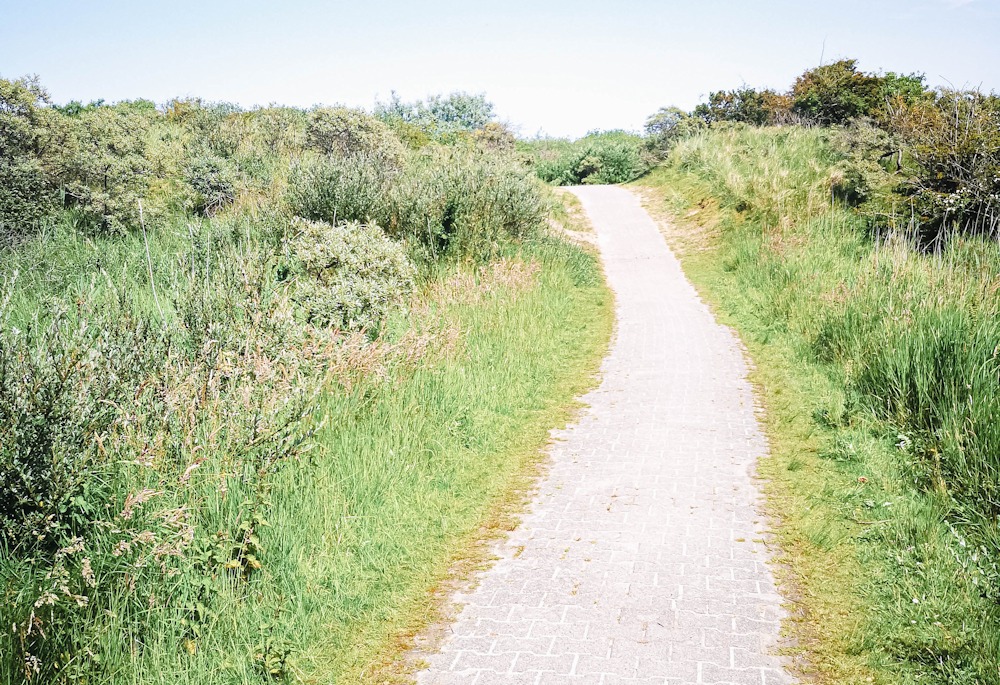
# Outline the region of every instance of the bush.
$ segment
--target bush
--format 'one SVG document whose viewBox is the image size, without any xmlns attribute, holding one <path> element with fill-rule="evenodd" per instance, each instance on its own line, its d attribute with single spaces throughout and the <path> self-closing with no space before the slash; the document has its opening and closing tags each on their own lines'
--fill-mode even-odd
<svg viewBox="0 0 1000 685">
<path fill-rule="evenodd" d="M 146 196 L 151 176 L 151 166 L 146 156 L 146 140 L 152 120 L 149 111 L 122 106 L 103 106 L 84 113 L 78 119 L 77 132 L 78 144 L 70 164 L 69 177 L 66 192 L 72 203 L 93 227 L 105 232 L 118 233 L 139 227 L 139 201 Z"/>
<path fill-rule="evenodd" d="M 35 78 L 12 80 L 0 79 L 0 243 L 10 242 L 24 235 L 28 230 L 53 213 L 57 207 L 60 176 L 67 145 L 71 143 L 68 125 L 57 112 L 46 107 L 48 95 Z"/>
<path fill-rule="evenodd" d="M 650 166 L 643 151 L 642 137 L 621 131 L 593 132 L 578 141 L 536 141 L 530 145 L 536 175 L 544 181 L 557 185 L 596 184 L 624 183 L 633 180 L 647 171 Z"/>
<path fill-rule="evenodd" d="M 380 158 L 369 158 L 361 156 L 335 157 L 306 158 L 293 166 L 289 181 L 288 201 L 294 213 L 308 219 L 320 220 L 335 224 L 342 221 L 373 222 L 386 225 L 389 218 L 390 190 L 395 179 L 400 173 L 397 169 Z"/>
<path fill-rule="evenodd" d="M 676 107 L 662 108 L 648 118 L 645 125 L 647 137 L 645 145 L 654 155 L 663 158 L 677 142 L 691 136 L 705 128 L 705 119 L 698 116 L 690 115 Z"/>
<path fill-rule="evenodd" d="M 845 59 L 809 70 L 798 77 L 790 92 L 793 112 L 820 125 L 844 124 L 855 117 L 871 115 L 881 103 L 881 85 L 880 78 L 858 71 L 856 60 Z"/>
<path fill-rule="evenodd" d="M 344 108 L 319 108 L 311 112 L 306 130 L 306 147 L 326 155 L 348 156 L 355 155 L 368 158 L 378 158 L 386 162 L 399 164 L 403 155 L 403 146 L 397 137 L 384 123 L 360 110 Z"/>
<path fill-rule="evenodd" d="M 51 551 L 61 540 L 87 534 L 86 518 L 97 496 L 95 491 L 106 481 L 101 472 L 105 465 L 100 440 L 119 417 L 119 407 L 127 404 L 139 383 L 156 366 L 163 344 L 156 331 L 146 324 L 122 318 L 99 323 L 73 319 L 61 313 L 49 323 L 23 333 L 0 336 L 0 484 L 0 546 L 29 556 L 38 547 Z"/>
<path fill-rule="evenodd" d="M 344 221 L 379 224 L 390 236 L 423 248 L 429 258 L 446 254 L 481 258 L 493 255 L 505 242 L 532 234 L 544 223 L 546 211 L 540 190 L 512 160 L 473 150 L 452 150 L 436 146 L 429 146 L 420 152 L 411 155 L 400 170 L 380 160 L 361 157 L 312 159 L 299 164 L 292 173 L 287 200 L 293 212 L 306 218 L 334 224 Z"/>
<path fill-rule="evenodd" d="M 485 94 L 471 94 L 463 92 L 454 92 L 448 95 L 435 95 L 410 103 L 404 103 L 394 91 L 388 103 L 376 103 L 375 116 L 393 128 L 401 131 L 401 137 L 417 143 L 415 147 L 420 147 L 420 138 L 425 137 L 443 142 L 454 142 L 464 135 L 484 128 L 495 119 L 494 105 L 486 99 Z"/>
<path fill-rule="evenodd" d="M 889 112 L 890 126 L 913 173 L 902 185 L 902 191 L 912 199 L 912 228 L 925 239 L 937 239 L 953 231 L 985 234 L 996 237 L 1000 234 L 1000 97 L 969 91 L 941 90 L 933 99 L 921 99 L 914 102 L 896 101 Z"/>
<path fill-rule="evenodd" d="M 198 213 L 208 216 L 212 216 L 221 209 L 233 203 L 237 195 L 237 175 L 230 161 L 208 152 L 192 156 L 184 170 L 185 180 L 194 193 L 192 208 Z"/>
<path fill-rule="evenodd" d="M 321 222 L 298 220 L 294 226 L 295 233 L 290 244 L 290 254 L 296 279 L 294 299 L 299 303 L 309 323 L 343 329 L 365 330 L 375 334 L 386 317 L 413 289 L 415 272 L 401 245 L 387 237 L 378 226 L 353 222 L 334 225 Z"/>
</svg>

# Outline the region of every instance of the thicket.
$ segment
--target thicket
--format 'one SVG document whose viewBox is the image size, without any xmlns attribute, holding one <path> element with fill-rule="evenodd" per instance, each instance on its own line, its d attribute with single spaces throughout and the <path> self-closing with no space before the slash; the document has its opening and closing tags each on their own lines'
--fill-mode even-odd
<svg viewBox="0 0 1000 685">
<path fill-rule="evenodd" d="M 298 580 L 264 540 L 280 545 L 285 532 L 269 534 L 275 480 L 313 469 L 314 434 L 324 426 L 317 402 L 348 391 L 374 367 L 413 364 L 454 342 L 449 333 L 394 345 L 379 336 L 415 287 L 418 273 L 435 274 L 445 258 L 481 264 L 538 231 L 548 208 L 539 188 L 481 119 L 461 118 L 468 135 L 410 150 L 384 121 L 355 109 L 252 109 L 180 99 L 159 108 L 145 101 L 54 107 L 36 79 L 0 80 L 0 406 L 0 679 L 6 682 L 138 682 L 185 670 L 221 682 L 261 682 L 289 677 L 290 635 L 277 628 Z M 455 124 L 446 111 L 440 128 Z"/>
</svg>

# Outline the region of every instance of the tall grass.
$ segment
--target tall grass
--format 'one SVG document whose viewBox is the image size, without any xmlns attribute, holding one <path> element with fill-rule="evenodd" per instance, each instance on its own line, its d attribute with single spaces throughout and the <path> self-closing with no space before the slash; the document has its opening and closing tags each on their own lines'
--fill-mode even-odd
<svg viewBox="0 0 1000 685">
<path fill-rule="evenodd" d="M 875 231 L 838 198 L 846 170 L 825 129 L 745 128 L 712 131 L 679 144 L 664 167 L 649 178 L 689 227 L 701 227 L 677 238 L 689 268 L 724 313 L 740 328 L 765 367 L 760 376 L 777 385 L 764 390 L 778 416 L 772 424 L 778 444 L 802 420 L 810 424 L 799 446 L 819 452 L 815 458 L 804 452 L 784 456 L 783 466 L 768 471 L 776 480 L 794 551 L 793 561 L 817 617 L 836 602 L 854 596 L 857 603 L 838 610 L 859 617 L 859 628 L 840 622 L 841 653 L 830 660 L 861 654 L 864 668 L 828 667 L 830 682 L 863 681 L 870 676 L 885 682 L 996 682 L 1000 678 L 1000 612 L 997 611 L 999 444 L 996 418 L 1000 407 L 1000 248 L 995 242 L 976 237 L 955 237 L 938 252 L 925 252 L 911 236 Z M 829 562 L 846 550 L 857 568 L 847 578 L 831 574 Z M 819 561 L 795 562 L 795 554 L 828 559 L 825 571 Z M 801 404 L 786 405 L 782 394 L 799 397 Z M 841 599 L 830 597 L 831 581 Z"/>
<path fill-rule="evenodd" d="M 96 169 L 109 158 L 121 169 L 141 166 L 142 178 L 120 174 L 111 185 L 84 179 L 93 197 L 30 227 L 20 225 L 0 251 L 0 597 L 0 683 L 233 683 L 375 679 L 369 665 L 389 663 L 399 636 L 433 615 L 428 591 L 523 482 L 547 435 L 586 385 L 608 335 L 610 309 L 594 257 L 543 235 L 550 204 L 543 187 L 506 152 L 475 143 L 406 150 L 393 133 L 364 113 L 268 109 L 249 112 L 179 100 L 162 112 L 144 107 L 139 127 L 131 105 L 91 108 L 109 126 L 95 158 L 88 147 L 62 151 Z M 78 126 L 76 119 L 45 109 L 59 125 Z"/>
<path fill-rule="evenodd" d="M 239 683 L 305 679 L 358 681 L 426 611 L 428 587 L 522 478 L 552 426 L 587 383 L 609 333 L 610 307 L 594 257 L 559 242 L 542 239 L 504 247 L 505 258 L 480 266 L 451 262 L 426 267 L 420 293 L 406 310 L 389 316 L 379 339 L 314 326 L 296 315 L 293 284 L 284 279 L 282 251 L 293 236 L 283 217 L 179 221 L 151 235 L 148 260 L 142 238 L 83 238 L 66 224 L 4 256 L 4 295 L 0 406 L 5 466 L 13 463 L 1 501 L 5 527 L 0 558 L 0 584 L 3 588 L 0 682 Z M 39 477 L 19 490 L 10 480 L 25 473 Z M 161 304 L 154 303 L 149 273 L 156 279 Z"/>
</svg>

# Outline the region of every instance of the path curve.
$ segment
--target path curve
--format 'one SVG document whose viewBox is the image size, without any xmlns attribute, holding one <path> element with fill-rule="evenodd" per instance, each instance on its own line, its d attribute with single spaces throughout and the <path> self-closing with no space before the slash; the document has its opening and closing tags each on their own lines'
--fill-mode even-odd
<svg viewBox="0 0 1000 685">
<path fill-rule="evenodd" d="M 753 468 L 766 446 L 755 417 L 753 398 L 740 348 L 731 331 L 715 323 L 637 198 L 623 187 L 574 188 L 594 225 L 609 282 L 617 296 L 617 334 L 603 366 L 601 386 L 583 398 L 587 406 L 577 423 L 557 433 L 551 452 L 551 467 L 519 528 L 500 546 L 498 560 L 470 593 L 456 598 L 463 607 L 438 653 L 427 658 L 430 667 L 417 676 L 424 685 L 683 683 L 730 683 L 764 685 L 793 682 L 774 653 L 783 611 L 767 561 Z"/>
</svg>

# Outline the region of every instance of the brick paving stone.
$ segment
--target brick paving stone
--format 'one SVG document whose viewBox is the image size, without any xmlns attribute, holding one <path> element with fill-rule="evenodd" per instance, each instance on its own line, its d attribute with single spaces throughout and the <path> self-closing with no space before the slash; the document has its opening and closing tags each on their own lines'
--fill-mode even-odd
<svg viewBox="0 0 1000 685">
<path fill-rule="evenodd" d="M 575 424 L 555 434 L 550 468 L 520 526 L 498 547 L 496 564 L 482 573 L 475 589 L 456 598 L 463 606 L 438 653 L 426 656 L 429 667 L 416 676 L 421 685 L 685 683 L 783 685 L 795 682 L 774 652 L 784 611 L 767 562 L 754 468 L 767 446 L 758 426 L 744 358 L 732 332 L 717 324 L 686 278 L 655 225 L 632 193 L 620 187 L 574 188 L 595 227 L 608 281 L 616 295 L 617 330 L 612 348 L 603 365 L 601 385 L 583 399 L 587 406 Z"/>
</svg>

